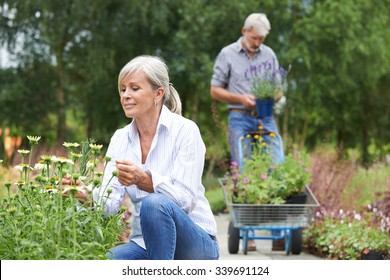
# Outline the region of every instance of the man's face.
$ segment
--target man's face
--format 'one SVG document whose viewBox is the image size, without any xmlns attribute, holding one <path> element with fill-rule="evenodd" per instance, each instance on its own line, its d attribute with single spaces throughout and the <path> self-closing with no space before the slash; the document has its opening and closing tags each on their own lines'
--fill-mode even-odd
<svg viewBox="0 0 390 280">
<path fill-rule="evenodd" d="M 265 39 L 265 36 L 259 35 L 255 32 L 253 28 L 249 30 L 248 30 L 244 28 L 242 30 L 243 37 L 244 35 L 243 42 L 243 46 L 248 53 L 252 54 L 256 52 L 259 48 Z"/>
</svg>

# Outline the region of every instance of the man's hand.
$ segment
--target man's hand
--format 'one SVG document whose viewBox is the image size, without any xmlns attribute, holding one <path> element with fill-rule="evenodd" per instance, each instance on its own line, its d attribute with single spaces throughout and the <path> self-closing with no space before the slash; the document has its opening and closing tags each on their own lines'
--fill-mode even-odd
<svg viewBox="0 0 390 280">
<path fill-rule="evenodd" d="M 241 104 L 246 107 L 254 107 L 256 104 L 256 100 L 255 96 L 254 96 L 250 94 L 243 94 L 239 95 L 241 96 Z"/>
</svg>

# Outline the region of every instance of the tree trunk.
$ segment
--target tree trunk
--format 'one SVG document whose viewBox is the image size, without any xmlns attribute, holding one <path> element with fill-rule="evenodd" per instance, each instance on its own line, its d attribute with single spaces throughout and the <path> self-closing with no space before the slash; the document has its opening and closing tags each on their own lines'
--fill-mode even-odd
<svg viewBox="0 0 390 280">
<path fill-rule="evenodd" d="M 61 85 L 59 83 L 56 94 L 57 104 L 57 121 L 58 119 L 57 128 L 57 142 L 62 143 L 63 143 L 65 139 L 66 127 L 66 116 L 65 99 L 65 95 L 64 90 Z"/>
<path fill-rule="evenodd" d="M 199 111 L 200 94 L 199 93 L 199 86 L 197 85 L 194 92 L 193 97 L 191 109 L 191 119 L 195 122 L 197 122 Z"/>
<path fill-rule="evenodd" d="M 62 144 L 65 140 L 66 128 L 66 99 L 64 85 L 64 73 L 63 48 L 63 43 L 58 46 L 53 48 L 55 55 L 57 64 L 55 68 L 56 82 L 57 80 L 56 89 L 57 115 L 57 142 Z"/>
<path fill-rule="evenodd" d="M 361 120 L 362 128 L 362 144 L 361 148 L 362 160 L 362 165 L 367 169 L 369 166 L 370 162 L 368 149 L 369 143 L 369 136 L 370 118 L 367 112 L 370 112 L 371 109 L 370 106 L 369 94 L 367 93 L 367 89 L 363 91 L 362 90 L 363 95 L 361 101 L 362 99 L 362 122 Z"/>
<path fill-rule="evenodd" d="M 362 155 L 362 162 L 363 166 L 367 169 L 369 166 L 369 155 L 368 151 L 369 141 L 367 125 L 365 123 L 362 127 L 362 145 L 361 149 Z"/>
<path fill-rule="evenodd" d="M 305 117 L 302 131 L 301 136 L 300 143 L 299 147 L 301 151 L 302 150 L 305 144 L 306 137 L 308 128 L 308 122 L 309 124 L 308 117 Z"/>
<path fill-rule="evenodd" d="M 337 159 L 340 160 L 344 158 L 344 133 L 342 129 L 338 129 L 337 132 Z"/>
</svg>

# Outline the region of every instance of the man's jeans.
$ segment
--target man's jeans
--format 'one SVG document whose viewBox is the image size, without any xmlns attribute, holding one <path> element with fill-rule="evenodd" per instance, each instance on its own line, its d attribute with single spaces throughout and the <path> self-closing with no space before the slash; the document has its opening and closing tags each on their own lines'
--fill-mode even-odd
<svg viewBox="0 0 390 280">
<path fill-rule="evenodd" d="M 141 224 L 142 232 L 147 250 L 144 249 L 134 242 L 129 242 L 111 249 L 107 256 L 112 259 L 131 260 L 141 259 L 168 260 L 210 260 L 219 258 L 219 246 L 217 240 L 193 222 L 185 212 L 176 205 L 173 201 L 163 194 L 152 193 L 143 199 L 141 207 Z"/>
<path fill-rule="evenodd" d="M 249 157 L 251 153 L 251 139 L 245 137 L 250 131 L 257 131 L 260 124 L 265 128 L 264 129 L 270 132 L 274 132 L 276 135 L 276 137 L 272 137 L 268 135 L 264 135 L 262 136 L 264 140 L 271 149 L 272 150 L 272 154 L 275 164 L 279 163 L 284 162 L 284 156 L 282 140 L 278 132 L 275 120 L 273 116 L 264 118 L 260 120 L 245 113 L 241 112 L 230 112 L 228 120 L 229 126 L 229 140 L 231 151 L 231 161 L 234 161 L 238 163 L 242 163 L 244 157 Z M 241 137 L 244 137 L 243 152 L 240 156 L 239 149 L 240 142 Z"/>
</svg>

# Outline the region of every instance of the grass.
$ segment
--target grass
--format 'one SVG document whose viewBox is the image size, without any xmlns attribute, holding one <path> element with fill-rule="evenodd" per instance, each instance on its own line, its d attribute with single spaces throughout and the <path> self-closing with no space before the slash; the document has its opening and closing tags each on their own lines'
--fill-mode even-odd
<svg viewBox="0 0 390 280">
<path fill-rule="evenodd" d="M 211 209 L 214 214 L 225 211 L 226 205 L 223 192 L 221 187 L 218 181 L 218 178 L 214 177 L 209 177 L 211 178 L 205 178 L 203 179 L 203 183 L 206 189 L 205 195 L 206 197 L 209 201 L 211 208 Z"/>
<path fill-rule="evenodd" d="M 364 206 L 375 203 L 379 199 L 378 195 L 386 191 L 390 191 L 390 165 L 378 164 L 373 166 L 367 170 L 363 168 L 358 168 L 352 178 L 350 183 L 345 188 L 342 194 L 342 200 L 344 201 L 347 208 L 350 208 L 356 205 Z"/>
<path fill-rule="evenodd" d="M 209 201 L 211 208 L 212 212 L 215 214 L 221 212 L 223 212 L 226 207 L 226 204 L 224 199 L 224 195 L 221 187 L 218 189 L 214 189 L 206 191 L 205 196 L 206 194 L 206 197 Z"/>
</svg>

